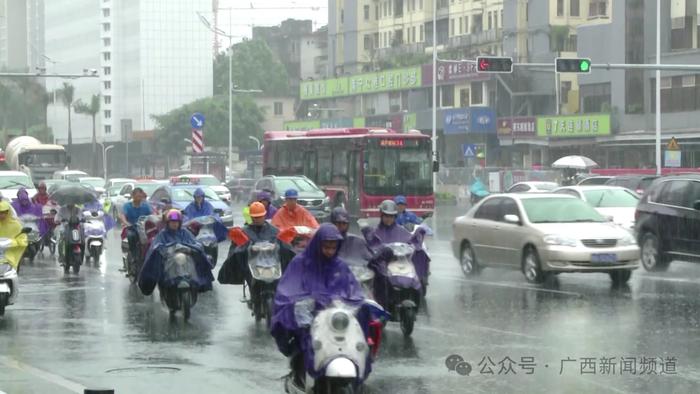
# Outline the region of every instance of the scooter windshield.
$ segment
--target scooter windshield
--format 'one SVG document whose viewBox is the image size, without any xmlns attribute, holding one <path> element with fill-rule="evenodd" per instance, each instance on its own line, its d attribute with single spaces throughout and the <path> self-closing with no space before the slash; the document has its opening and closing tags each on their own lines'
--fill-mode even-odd
<svg viewBox="0 0 700 394">
<path fill-rule="evenodd" d="M 414 248 L 410 245 L 405 243 L 395 243 L 391 243 L 387 245 L 393 251 L 394 259 L 386 266 L 391 276 L 401 276 L 410 278 L 414 278 L 416 275 L 415 267 L 412 261 L 412 256 L 414 252 Z"/>
<path fill-rule="evenodd" d="M 255 279 L 269 281 L 279 279 L 281 276 L 281 263 L 279 255 L 279 249 L 278 244 L 265 241 L 254 244 L 250 246 L 248 260 L 249 266 L 251 273 Z"/>
<path fill-rule="evenodd" d="M 196 280 L 197 276 L 195 264 L 194 260 L 191 255 L 191 249 L 186 246 L 180 244 L 176 244 L 166 248 L 164 252 L 165 254 L 164 274 L 166 279 L 187 278 L 187 279 Z"/>
</svg>

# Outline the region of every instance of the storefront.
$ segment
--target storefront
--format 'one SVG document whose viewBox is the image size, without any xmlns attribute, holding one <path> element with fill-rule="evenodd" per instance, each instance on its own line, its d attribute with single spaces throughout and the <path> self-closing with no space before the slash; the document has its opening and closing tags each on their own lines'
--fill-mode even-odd
<svg viewBox="0 0 700 394">
<path fill-rule="evenodd" d="M 476 164 L 482 154 L 487 166 L 498 161 L 500 154 L 500 149 L 496 135 L 495 113 L 492 109 L 485 107 L 446 109 L 442 111 L 444 157 L 443 162 L 450 166 L 470 166 Z"/>
</svg>

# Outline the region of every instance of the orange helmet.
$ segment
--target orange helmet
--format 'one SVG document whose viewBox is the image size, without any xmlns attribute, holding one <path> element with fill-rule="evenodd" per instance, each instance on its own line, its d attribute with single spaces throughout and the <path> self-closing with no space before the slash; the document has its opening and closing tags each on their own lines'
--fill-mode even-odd
<svg viewBox="0 0 700 394">
<path fill-rule="evenodd" d="M 266 215 L 266 211 L 265 207 L 262 203 L 258 202 L 254 202 L 250 205 L 249 212 L 250 216 L 253 218 L 258 217 L 262 217 Z"/>
</svg>

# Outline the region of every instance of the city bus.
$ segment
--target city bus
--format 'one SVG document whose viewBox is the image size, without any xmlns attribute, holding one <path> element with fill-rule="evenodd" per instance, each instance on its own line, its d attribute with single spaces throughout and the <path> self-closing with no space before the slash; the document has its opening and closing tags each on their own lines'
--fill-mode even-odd
<svg viewBox="0 0 700 394">
<path fill-rule="evenodd" d="M 319 129 L 307 131 L 269 131 L 264 134 L 263 157 L 263 175 L 305 175 L 325 191 L 331 202 L 331 207 L 344 206 L 354 218 L 378 217 L 378 206 L 384 199 L 392 199 L 397 195 L 404 195 L 407 199 L 409 210 L 419 215 L 434 211 L 434 195 L 432 185 L 432 154 L 430 137 L 417 131 L 402 133 L 389 129 L 367 128 L 340 128 L 336 129 Z"/>
</svg>

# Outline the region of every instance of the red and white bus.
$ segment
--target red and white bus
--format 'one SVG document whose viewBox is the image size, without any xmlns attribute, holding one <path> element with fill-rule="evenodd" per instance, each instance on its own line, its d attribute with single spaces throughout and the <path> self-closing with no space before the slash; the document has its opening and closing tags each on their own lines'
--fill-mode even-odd
<svg viewBox="0 0 700 394">
<path fill-rule="evenodd" d="M 263 175 L 306 175 L 325 191 L 334 207 L 343 204 L 354 217 L 369 217 L 378 216 L 378 206 L 384 199 L 392 199 L 397 195 L 405 195 L 410 210 L 418 215 L 434 211 L 434 195 L 432 187 L 432 158 L 430 137 L 419 132 L 398 133 L 392 130 L 368 128 L 341 128 L 337 129 L 320 129 L 300 132 L 282 131 L 267 131 L 264 136 L 263 157 Z"/>
</svg>

